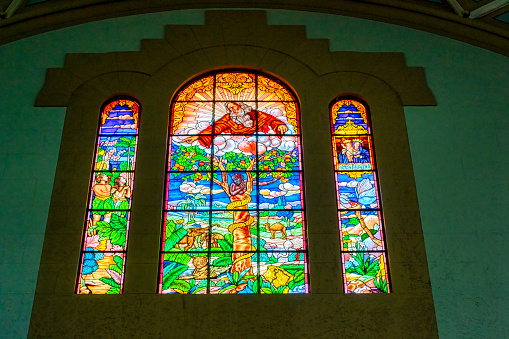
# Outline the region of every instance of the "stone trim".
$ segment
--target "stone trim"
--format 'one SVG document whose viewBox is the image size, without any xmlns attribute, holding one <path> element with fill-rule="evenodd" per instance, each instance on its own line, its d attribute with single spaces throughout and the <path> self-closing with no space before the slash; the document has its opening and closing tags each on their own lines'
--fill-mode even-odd
<svg viewBox="0 0 509 339">
<path fill-rule="evenodd" d="M 132 52 L 67 54 L 63 68 L 49 69 L 45 83 L 36 100 L 36 106 L 63 106 L 67 109 L 28 337 L 59 336 L 86 336 L 93 323 L 96 329 L 111 322 L 117 324 L 118 335 L 161 337 L 170 331 L 175 337 L 206 336 L 226 329 L 219 321 L 222 310 L 228 310 L 228 330 L 258 335 L 279 337 L 291 329 L 294 337 L 314 337 L 318 333 L 353 333 L 352 321 L 362 323 L 364 334 L 384 337 L 409 335 L 427 337 L 438 336 L 403 107 L 407 105 L 436 105 L 435 99 L 427 86 L 423 68 L 406 66 L 403 53 L 372 53 L 330 52 L 327 40 L 306 38 L 305 26 L 268 26 L 264 11 L 212 11 L 206 13 L 206 25 L 167 25 L 165 39 L 143 40 L 140 52 Z M 311 294 L 288 296 L 181 296 L 156 294 L 161 213 L 164 181 L 166 139 L 169 105 L 173 94 L 189 79 L 211 69 L 242 67 L 264 71 L 286 81 L 300 97 L 309 249 Z M 97 295 L 93 296 L 75 295 L 74 290 L 97 123 L 102 102 L 115 95 L 128 95 L 137 99 L 143 107 L 138 149 L 136 195 L 132 209 L 124 293 L 120 296 Z M 354 94 L 369 103 L 374 131 L 392 278 L 393 294 L 365 296 L 344 294 L 342 290 L 337 213 L 327 106 L 336 96 Z M 170 319 L 182 321 L 185 326 L 171 327 Z M 226 29 L 233 17 L 238 24 L 235 30 Z M 113 310 L 103 318 L 98 310 Z M 347 309 L 352 318 L 345 319 Z"/>
</svg>

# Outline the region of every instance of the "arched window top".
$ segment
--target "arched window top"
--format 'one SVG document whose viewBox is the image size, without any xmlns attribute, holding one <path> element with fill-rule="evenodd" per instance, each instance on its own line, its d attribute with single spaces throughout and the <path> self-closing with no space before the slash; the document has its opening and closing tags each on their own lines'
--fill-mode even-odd
<svg viewBox="0 0 509 339">
<path fill-rule="evenodd" d="M 331 103 L 330 111 L 332 134 L 342 135 L 371 134 L 371 129 L 366 105 L 357 100 L 338 98 Z"/>
<path fill-rule="evenodd" d="M 390 293 L 390 286 L 383 215 L 378 176 L 376 170 L 369 110 L 366 104 L 357 99 L 340 97 L 335 99 L 330 105 L 330 117 L 337 198 L 344 289 L 345 293 Z"/>
<path fill-rule="evenodd" d="M 305 229 L 299 115 L 299 106 L 295 95 L 288 86 L 274 77 L 258 72 L 234 69 L 215 71 L 199 77 L 187 83 L 177 92 L 171 105 L 168 148 L 168 161 L 163 224 L 159 293 L 206 293 L 215 294 L 238 293 L 305 293 L 309 291 L 307 271 L 307 258 Z"/>
<path fill-rule="evenodd" d="M 90 182 L 90 190 L 81 251 L 81 259 L 77 284 L 77 294 L 122 294 L 125 262 L 127 251 L 127 240 L 133 192 L 140 110 L 140 104 L 132 98 L 123 97 L 110 99 L 102 105 L 97 137 L 93 169 Z"/>
<path fill-rule="evenodd" d="M 170 132 L 176 134 L 187 134 L 190 127 L 195 127 L 195 122 L 190 120 L 184 120 L 185 110 L 193 110 L 197 111 L 201 108 L 209 108 L 200 114 L 199 120 L 204 123 L 211 123 L 227 113 L 224 105 L 228 102 L 241 102 L 257 110 L 283 117 L 286 121 L 291 134 L 299 134 L 299 109 L 296 96 L 289 87 L 274 77 L 264 74 L 239 70 L 224 70 L 210 73 L 192 81 L 185 85 L 179 91 L 175 97 L 172 108 L 172 128 Z M 223 103 L 218 105 L 212 103 Z"/>
</svg>

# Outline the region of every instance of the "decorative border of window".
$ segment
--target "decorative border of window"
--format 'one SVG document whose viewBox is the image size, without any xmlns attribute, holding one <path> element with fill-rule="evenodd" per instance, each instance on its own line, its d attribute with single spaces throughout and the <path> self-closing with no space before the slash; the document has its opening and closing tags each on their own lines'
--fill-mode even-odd
<svg viewBox="0 0 509 339">
<path fill-rule="evenodd" d="M 304 189 L 303 184 L 299 104 L 294 93 L 281 81 L 264 73 L 241 69 L 230 69 L 211 72 L 196 78 L 181 87 L 170 106 L 170 122 L 168 136 L 168 149 L 158 293 L 206 294 L 259 293 L 264 294 L 309 292 L 304 214 Z"/>
<path fill-rule="evenodd" d="M 118 294 L 122 293 L 128 234 L 136 160 L 136 154 L 139 126 L 140 104 L 132 98 L 118 97 L 108 101 L 102 106 L 94 157 L 93 170 L 91 174 L 89 196 L 80 259 L 80 265 L 76 293 L 81 294 Z"/>
<path fill-rule="evenodd" d="M 337 196 L 341 251 L 345 293 L 390 293 L 389 273 L 383 223 L 383 216 L 373 142 L 368 105 L 356 98 L 339 97 L 332 101 L 329 107 L 331 127 L 335 177 Z"/>
</svg>

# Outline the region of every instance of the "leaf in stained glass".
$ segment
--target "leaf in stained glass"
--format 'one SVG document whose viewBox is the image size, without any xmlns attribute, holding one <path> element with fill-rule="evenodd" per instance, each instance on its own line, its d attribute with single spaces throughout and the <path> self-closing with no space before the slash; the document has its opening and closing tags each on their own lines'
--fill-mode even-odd
<svg viewBox="0 0 509 339">
<path fill-rule="evenodd" d="M 100 130 L 99 134 L 112 134 L 123 135 L 136 134 L 138 133 L 139 115 L 139 106 L 135 101 L 121 99 L 123 100 L 116 100 L 107 105 L 104 109 L 101 117 Z"/>
<path fill-rule="evenodd" d="M 169 138 L 170 140 L 170 151 L 171 157 L 169 157 L 170 163 L 167 170 L 174 171 L 189 171 L 193 170 L 202 171 L 206 171 L 210 170 L 210 158 L 211 148 L 200 145 L 190 145 L 186 143 L 182 143 L 182 139 L 186 139 L 186 136 L 174 136 Z"/>
<path fill-rule="evenodd" d="M 256 252 L 239 252 L 221 253 L 213 252 L 211 257 L 210 276 L 210 294 L 254 294 L 259 293 L 256 281 L 257 281 Z M 242 267 L 237 270 L 232 266 L 236 265 L 239 266 L 238 262 L 243 259 Z"/>
<path fill-rule="evenodd" d="M 193 210 L 184 210 L 182 211 L 172 211 L 166 213 L 165 224 L 163 235 L 163 241 L 164 251 L 204 251 L 208 249 L 208 236 L 210 232 L 210 215 L 208 211 L 205 212 Z"/>
<path fill-rule="evenodd" d="M 260 187 L 259 206 L 260 209 L 279 209 L 283 210 L 302 209 L 303 205 L 303 196 L 301 172 L 262 172 L 258 181 L 258 186 Z"/>
<path fill-rule="evenodd" d="M 296 101 L 296 99 L 285 86 L 281 83 L 273 79 L 266 77 L 262 75 L 258 75 L 258 100 L 263 101 Z"/>
<path fill-rule="evenodd" d="M 354 253 L 342 253 L 344 282 L 345 293 L 390 293 L 390 288 L 388 283 L 387 260 L 386 255 L 381 252 L 358 252 Z"/>
<path fill-rule="evenodd" d="M 333 138 L 334 157 L 335 169 L 340 171 L 349 170 L 372 170 L 375 168 L 374 163 L 371 138 L 370 136 L 343 137 L 335 136 Z"/>
<path fill-rule="evenodd" d="M 123 282 L 125 253 L 120 252 L 108 252 L 90 251 L 87 247 L 87 251 L 82 253 L 82 262 L 77 289 L 77 294 L 121 294 Z"/>
<path fill-rule="evenodd" d="M 362 104 L 354 100 L 340 100 L 333 104 L 330 110 L 331 114 L 331 119 L 332 133 L 336 135 L 352 135 L 367 134 L 371 133 L 366 109 Z"/>
<path fill-rule="evenodd" d="M 126 210 L 130 209 L 133 188 L 134 180 L 134 172 L 102 172 L 95 172 L 93 185 L 91 190 L 89 208 L 94 209 L 122 210 Z"/>
<path fill-rule="evenodd" d="M 369 251 L 384 250 L 384 243 L 382 225 L 379 211 L 354 210 L 356 211 L 343 211 L 339 214 L 341 226 L 340 229 L 341 234 L 342 250 L 345 251 Z"/>
<path fill-rule="evenodd" d="M 202 172 L 185 172 L 181 173 L 168 173 L 168 182 L 166 196 L 166 208 L 170 210 L 204 210 L 210 208 L 210 180 L 209 182 L 210 173 Z"/>
<path fill-rule="evenodd" d="M 207 291 L 207 281 L 209 268 L 207 254 L 205 253 L 193 252 L 195 253 L 169 253 L 163 254 L 162 267 L 162 274 L 159 288 L 161 293 L 166 294 L 205 294 Z"/>
<path fill-rule="evenodd" d="M 93 210 L 88 212 L 87 227 L 84 244 L 83 245 L 83 250 L 112 251 L 125 251 L 127 244 L 127 238 L 129 226 L 130 213 L 126 211 L 95 211 Z"/>
<path fill-rule="evenodd" d="M 379 208 L 379 203 L 377 185 L 374 172 L 350 171 L 345 172 L 336 172 L 337 195 L 338 209 L 345 209 L 359 208 L 363 209 L 374 209 Z"/>
<path fill-rule="evenodd" d="M 216 74 L 216 84 L 215 99 L 218 101 L 252 101 L 256 100 L 255 75 L 251 73 L 239 72 L 227 72 L 225 73 L 220 73 Z"/>
<path fill-rule="evenodd" d="M 136 158 L 137 138 L 136 136 L 100 136 L 98 139 L 96 153 L 96 157 L 94 169 L 100 171 L 126 171 L 135 169 Z"/>
<path fill-rule="evenodd" d="M 306 264 L 307 261 L 305 252 L 276 252 L 264 254 L 264 252 L 260 252 L 260 257 L 259 261 L 261 286 L 260 291 L 263 294 L 276 294 L 299 293 L 308 293 L 309 291 Z"/>
</svg>

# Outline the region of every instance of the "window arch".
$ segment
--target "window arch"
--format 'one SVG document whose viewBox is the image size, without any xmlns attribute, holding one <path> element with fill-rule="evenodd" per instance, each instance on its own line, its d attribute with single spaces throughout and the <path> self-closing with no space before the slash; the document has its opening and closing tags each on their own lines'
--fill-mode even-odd
<svg viewBox="0 0 509 339">
<path fill-rule="evenodd" d="M 94 157 L 93 169 L 90 181 L 90 187 L 87 211 L 81 250 L 79 274 L 77 284 L 77 294 L 121 294 L 122 292 L 128 233 L 135 170 L 140 110 L 140 104 L 132 98 L 115 98 L 108 101 L 102 106 Z"/>
<path fill-rule="evenodd" d="M 237 293 L 307 293 L 309 289 L 308 281 L 302 173 L 302 164 L 299 103 L 296 96 L 290 88 L 278 79 L 263 73 L 239 69 L 231 69 L 211 72 L 196 78 L 186 84 L 177 92 L 170 106 L 170 118 L 160 266 L 158 293 L 205 293 L 214 294 Z"/>
<path fill-rule="evenodd" d="M 390 293 L 390 288 L 382 209 L 372 136 L 371 126 L 368 106 L 358 98 L 346 98 L 342 97 L 334 100 L 330 105 L 330 117 L 338 209 L 344 289 L 345 293 Z"/>
</svg>

